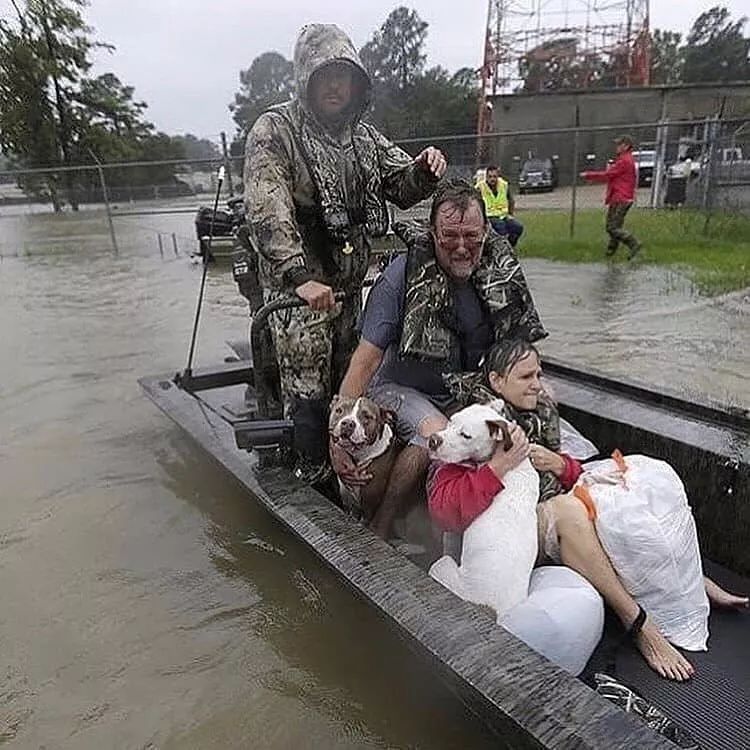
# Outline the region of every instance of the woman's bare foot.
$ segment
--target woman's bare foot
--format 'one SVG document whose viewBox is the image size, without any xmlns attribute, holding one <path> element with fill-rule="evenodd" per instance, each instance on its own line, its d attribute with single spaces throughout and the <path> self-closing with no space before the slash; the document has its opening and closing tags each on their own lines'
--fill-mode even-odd
<svg viewBox="0 0 750 750">
<path fill-rule="evenodd" d="M 708 597 L 712 605 L 722 608 L 744 609 L 750 606 L 748 597 L 735 595 L 728 592 L 719 586 L 712 580 L 706 576 L 704 576 L 705 589 Z"/>
<path fill-rule="evenodd" d="M 676 681 L 684 681 L 690 679 L 694 673 L 694 668 L 665 638 L 654 623 L 647 617 L 640 632 L 634 637 L 635 644 L 649 666 L 661 676 Z"/>
</svg>

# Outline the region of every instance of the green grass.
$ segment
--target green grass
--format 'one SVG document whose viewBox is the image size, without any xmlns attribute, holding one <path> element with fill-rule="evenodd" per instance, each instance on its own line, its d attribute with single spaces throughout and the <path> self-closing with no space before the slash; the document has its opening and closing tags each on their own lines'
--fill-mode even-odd
<svg viewBox="0 0 750 750">
<path fill-rule="evenodd" d="M 750 218 L 726 214 L 716 214 L 711 217 L 707 234 L 704 234 L 705 216 L 699 212 L 634 209 L 629 213 L 625 225 L 643 242 L 643 251 L 635 262 L 672 267 L 686 275 L 702 293 L 713 295 L 750 286 Z M 569 233 L 570 217 L 568 212 L 548 210 L 522 211 L 518 217 L 525 225 L 525 232 L 519 245 L 520 255 L 569 262 L 605 262 L 604 252 L 607 239 L 604 230 L 604 209 L 582 209 L 575 217 L 575 235 L 572 239 Z M 626 248 L 620 248 L 614 262 L 626 262 Z"/>
</svg>

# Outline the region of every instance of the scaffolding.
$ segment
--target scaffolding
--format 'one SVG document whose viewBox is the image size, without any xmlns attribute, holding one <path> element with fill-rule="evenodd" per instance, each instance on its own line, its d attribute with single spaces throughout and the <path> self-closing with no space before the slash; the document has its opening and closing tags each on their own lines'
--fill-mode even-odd
<svg viewBox="0 0 750 750">
<path fill-rule="evenodd" d="M 584 89 L 597 85 L 616 87 L 649 85 L 650 61 L 649 0 L 506 0 L 489 0 L 484 41 L 478 133 L 490 132 L 492 117 L 490 97 L 505 93 L 536 93 L 549 90 Z"/>
</svg>

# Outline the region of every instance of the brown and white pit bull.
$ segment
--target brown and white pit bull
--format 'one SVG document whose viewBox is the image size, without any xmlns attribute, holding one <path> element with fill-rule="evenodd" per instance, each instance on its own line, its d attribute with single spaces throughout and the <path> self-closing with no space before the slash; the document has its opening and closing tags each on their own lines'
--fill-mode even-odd
<svg viewBox="0 0 750 750">
<path fill-rule="evenodd" d="M 357 466 L 367 466 L 372 479 L 363 487 L 347 487 L 339 477 L 339 486 L 342 503 L 349 512 L 358 516 L 366 523 L 372 520 L 382 500 L 397 451 L 397 443 L 393 429 L 393 413 L 379 406 L 367 397 L 350 398 L 337 395 L 332 400 L 329 423 L 329 432 L 333 443 L 346 452 Z"/>
</svg>

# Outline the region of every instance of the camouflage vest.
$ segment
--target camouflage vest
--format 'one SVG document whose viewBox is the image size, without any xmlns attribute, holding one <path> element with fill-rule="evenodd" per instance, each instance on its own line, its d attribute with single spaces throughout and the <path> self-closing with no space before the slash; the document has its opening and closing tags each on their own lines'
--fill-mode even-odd
<svg viewBox="0 0 750 750">
<path fill-rule="evenodd" d="M 315 118 L 308 114 L 302 106 L 296 103 L 276 106 L 270 110 L 280 113 L 287 122 L 299 152 L 315 187 L 317 195 L 315 211 L 317 220 L 323 224 L 331 241 L 344 244 L 352 239 L 351 231 L 354 226 L 365 226 L 368 236 L 380 237 L 388 231 L 389 217 L 384 195 L 379 157 L 376 142 L 369 125 L 358 121 L 352 125 L 350 138 L 347 143 L 336 140 L 322 128 Z"/>
<path fill-rule="evenodd" d="M 400 358 L 413 358 L 423 362 L 444 363 L 448 369 L 455 369 L 460 359 L 460 342 L 451 322 L 456 319 L 453 300 L 447 277 L 438 264 L 435 256 L 432 234 L 413 225 L 395 223 L 394 230 L 407 246 L 406 283 L 403 326 L 399 352 Z M 495 342 L 511 336 L 526 336 L 532 342 L 547 335 L 542 325 L 527 287 L 519 262 L 507 240 L 489 231 L 479 265 L 470 279 L 483 307 L 489 316 Z"/>
</svg>

